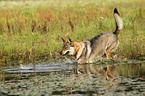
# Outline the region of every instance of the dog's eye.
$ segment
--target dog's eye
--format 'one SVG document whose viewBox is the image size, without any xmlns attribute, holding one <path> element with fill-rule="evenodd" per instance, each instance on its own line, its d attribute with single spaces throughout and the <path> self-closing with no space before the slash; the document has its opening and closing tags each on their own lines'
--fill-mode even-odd
<svg viewBox="0 0 145 96">
<path fill-rule="evenodd" d="M 71 47 L 74 47 L 74 45 L 71 45 Z"/>
<path fill-rule="evenodd" d="M 74 45 L 72 44 L 69 45 L 72 47 L 74 47 Z"/>
<path fill-rule="evenodd" d="M 63 48 L 68 49 L 68 47 L 66 46 Z"/>
</svg>

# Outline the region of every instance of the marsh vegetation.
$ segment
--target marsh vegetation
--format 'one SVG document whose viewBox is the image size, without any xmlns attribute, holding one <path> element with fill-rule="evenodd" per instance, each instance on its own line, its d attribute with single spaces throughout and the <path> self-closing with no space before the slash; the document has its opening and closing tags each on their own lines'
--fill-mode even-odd
<svg viewBox="0 0 145 96">
<path fill-rule="evenodd" d="M 124 26 L 120 33 L 119 37 L 120 43 L 119 47 L 116 53 L 125 58 L 132 59 L 143 59 L 145 55 L 145 43 L 144 45 L 145 39 L 145 14 L 144 16 L 145 10 L 145 5 L 144 7 L 145 1 L 143 0 L 124 0 L 116 1 L 112 0 L 100 1 L 99 0 L 95 1 L 94 0 L 88 1 L 79 1 L 81 2 L 65 0 L 67 1 L 56 1 L 58 2 L 50 1 L 1 1 L 0 4 L 0 60 L 6 63 L 10 60 L 38 60 L 40 59 L 47 60 L 51 58 L 55 59 L 60 57 L 58 53 L 61 49 L 62 42 L 60 37 L 66 38 L 70 37 L 73 41 L 80 41 L 89 39 L 98 34 L 102 32 L 111 32 L 115 30 L 115 23 L 113 13 L 113 8 L 117 7 L 122 17 L 124 22 Z"/>
</svg>

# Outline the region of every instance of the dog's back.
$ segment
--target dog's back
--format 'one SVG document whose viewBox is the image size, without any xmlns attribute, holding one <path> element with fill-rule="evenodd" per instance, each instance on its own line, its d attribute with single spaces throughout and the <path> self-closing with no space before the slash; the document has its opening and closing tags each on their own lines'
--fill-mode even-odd
<svg viewBox="0 0 145 96">
<path fill-rule="evenodd" d="M 95 61 L 92 59 L 96 59 L 103 55 L 105 53 L 108 59 L 109 59 L 112 52 L 116 52 L 114 51 L 116 50 L 119 43 L 118 37 L 114 34 L 109 32 L 104 32 L 106 33 L 102 33 L 89 40 L 91 43 L 91 49 L 92 49 L 89 60 L 91 62 Z"/>
</svg>

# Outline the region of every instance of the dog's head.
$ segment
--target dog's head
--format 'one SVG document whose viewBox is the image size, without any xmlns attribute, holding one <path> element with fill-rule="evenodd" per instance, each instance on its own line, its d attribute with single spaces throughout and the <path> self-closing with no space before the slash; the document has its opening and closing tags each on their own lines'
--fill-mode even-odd
<svg viewBox="0 0 145 96">
<path fill-rule="evenodd" d="M 75 49 L 74 44 L 70 38 L 68 38 L 68 41 L 67 41 L 62 38 L 63 43 L 63 47 L 61 53 L 60 51 L 60 55 L 68 55 L 66 54 L 71 55 L 75 55 Z"/>
</svg>

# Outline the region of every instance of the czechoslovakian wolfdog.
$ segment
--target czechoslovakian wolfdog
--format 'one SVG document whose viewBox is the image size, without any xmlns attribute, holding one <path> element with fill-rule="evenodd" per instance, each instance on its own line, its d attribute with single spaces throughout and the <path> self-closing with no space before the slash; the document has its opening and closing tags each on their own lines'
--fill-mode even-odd
<svg viewBox="0 0 145 96">
<path fill-rule="evenodd" d="M 62 55 L 74 55 L 75 57 L 78 61 L 78 63 L 91 63 L 97 61 L 99 57 L 103 56 L 105 52 L 107 59 L 110 59 L 111 55 L 111 53 L 115 52 L 119 44 L 118 36 L 120 31 L 121 30 L 123 26 L 123 22 L 122 19 L 119 14 L 116 8 L 114 10 L 114 16 L 116 24 L 116 30 L 113 32 L 105 32 L 97 35 L 91 39 L 86 41 L 78 42 L 73 42 L 69 37 L 68 41 L 67 41 L 62 38 L 63 44 L 63 48 L 61 52 L 59 53 Z"/>
</svg>

